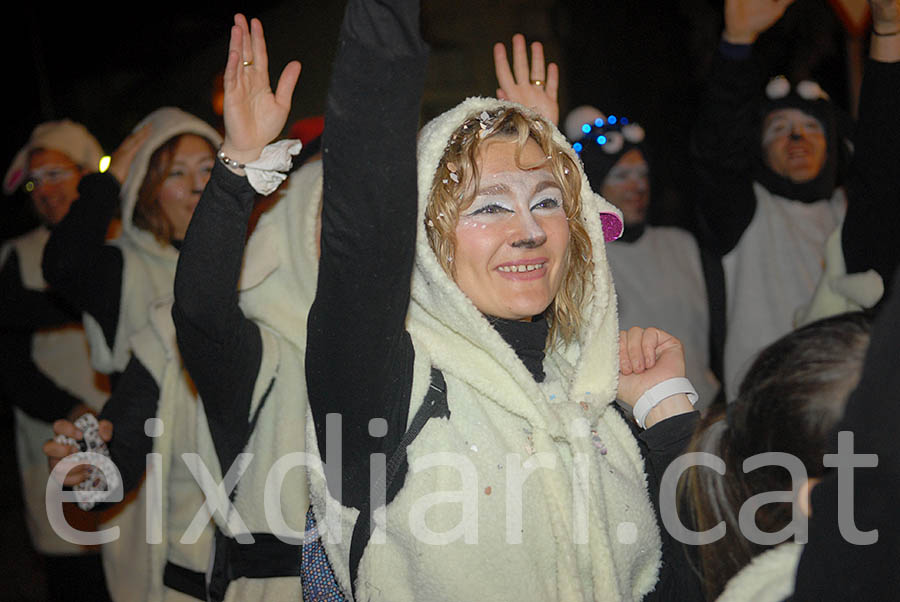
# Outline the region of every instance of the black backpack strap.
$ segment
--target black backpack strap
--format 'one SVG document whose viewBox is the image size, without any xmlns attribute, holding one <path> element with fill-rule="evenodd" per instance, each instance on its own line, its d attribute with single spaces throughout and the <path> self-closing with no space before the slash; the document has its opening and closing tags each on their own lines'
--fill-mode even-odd
<svg viewBox="0 0 900 602">
<path fill-rule="evenodd" d="M 721 386 L 713 404 L 725 403 L 724 354 L 726 331 L 726 294 L 724 270 L 721 256 L 709 249 L 701 247 L 700 254 L 707 295 L 709 319 L 709 364 L 710 368 L 720 382 Z"/>
<path fill-rule="evenodd" d="M 431 381 L 423 402 L 387 463 L 384 481 L 379 480 L 373 484 L 371 497 L 361 508 L 352 535 L 350 551 L 350 577 L 355 599 L 357 572 L 362 555 L 371 536 L 371 526 L 372 516 L 371 499 L 385 499 L 385 503 L 390 503 L 404 484 L 408 469 L 407 448 L 416 438 L 429 420 L 435 417 L 450 418 L 450 411 L 447 401 L 447 388 L 441 370 L 431 367 Z"/>
</svg>

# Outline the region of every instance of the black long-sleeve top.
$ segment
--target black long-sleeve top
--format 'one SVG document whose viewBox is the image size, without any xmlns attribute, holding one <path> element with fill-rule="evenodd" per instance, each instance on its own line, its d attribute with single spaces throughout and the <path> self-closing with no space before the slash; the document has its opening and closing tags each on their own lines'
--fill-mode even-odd
<svg viewBox="0 0 900 602">
<path fill-rule="evenodd" d="M 193 379 L 203 403 L 217 455 L 224 473 L 243 449 L 249 437 L 249 412 L 252 394 L 262 357 L 262 339 L 257 325 L 245 317 L 238 304 L 238 286 L 249 220 L 256 194 L 244 177 L 237 176 L 217 162 L 196 209 L 180 252 L 174 287 L 175 302 L 172 311 L 179 346 L 185 366 Z"/>
<path fill-rule="evenodd" d="M 0 270 L 0 354 L 0 386 L 6 399 L 32 417 L 49 423 L 67 416 L 82 400 L 59 386 L 47 375 L 39 369 L 32 359 L 32 345 L 34 333 L 41 330 L 63 327 L 80 322 L 80 315 L 51 290 L 38 291 L 26 288 L 21 277 L 18 254 L 13 249 Z"/>
<path fill-rule="evenodd" d="M 106 244 L 107 231 L 119 205 L 120 186 L 115 177 L 109 174 L 90 174 L 83 177 L 79 185 L 79 198 L 74 201 L 66 217 L 55 227 L 45 248 L 42 267 L 45 280 L 72 305 L 92 316 L 101 327 L 108 345 L 112 348 L 116 336 L 121 298 L 123 259 L 120 249 Z"/>
</svg>

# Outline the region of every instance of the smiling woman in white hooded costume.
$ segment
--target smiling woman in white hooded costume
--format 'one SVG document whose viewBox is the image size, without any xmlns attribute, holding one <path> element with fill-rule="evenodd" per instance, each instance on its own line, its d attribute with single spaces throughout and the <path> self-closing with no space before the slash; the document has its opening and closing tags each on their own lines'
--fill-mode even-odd
<svg viewBox="0 0 900 602">
<path fill-rule="evenodd" d="M 309 315 L 305 367 L 310 411 L 308 451 L 324 460 L 324 471 L 310 470 L 310 501 L 340 590 L 358 600 L 630 600 L 673 592 L 675 577 L 650 499 L 658 476 L 690 435 L 696 417 L 684 392 L 669 397 L 641 421 L 648 429 L 639 438 L 613 402 L 617 394 L 634 402 L 647 388 L 685 371 L 678 341 L 657 330 L 633 331 L 618 342 L 615 298 L 603 244 L 619 235 L 623 226 L 617 210 L 591 191 L 576 155 L 555 126 L 524 105 L 473 97 L 431 122 L 417 137 L 418 114 L 427 52 L 419 34 L 416 1 L 348 4 L 328 99 L 323 147 L 324 174 L 321 249 L 316 297 Z M 253 73 L 268 68 L 261 28 L 255 20 L 248 32 L 234 32 L 226 77 L 226 135 L 221 155 L 236 174 L 280 131 L 299 67 L 286 68 L 274 95 Z M 668 415 L 663 430 L 648 428 Z"/>
</svg>

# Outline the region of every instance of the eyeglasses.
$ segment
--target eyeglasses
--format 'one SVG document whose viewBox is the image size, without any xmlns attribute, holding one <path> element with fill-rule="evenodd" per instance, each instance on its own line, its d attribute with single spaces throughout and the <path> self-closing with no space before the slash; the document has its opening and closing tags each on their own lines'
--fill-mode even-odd
<svg viewBox="0 0 900 602">
<path fill-rule="evenodd" d="M 75 170 L 69 167 L 49 165 L 31 171 L 25 185 L 26 192 L 30 192 L 42 186 L 59 184 L 68 180 L 76 175 Z"/>
</svg>

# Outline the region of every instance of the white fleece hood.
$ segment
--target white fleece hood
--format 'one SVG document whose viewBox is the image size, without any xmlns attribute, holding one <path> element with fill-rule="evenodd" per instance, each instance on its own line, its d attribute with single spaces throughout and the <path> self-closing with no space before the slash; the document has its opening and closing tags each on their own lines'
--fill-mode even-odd
<svg viewBox="0 0 900 602">
<path fill-rule="evenodd" d="M 165 107 L 152 112 L 136 126 L 135 131 L 148 124 L 152 126 L 148 139 L 137 152 L 121 190 L 122 210 L 122 234 L 110 243 L 121 250 L 123 261 L 122 286 L 117 329 L 112 347 L 108 346 L 101 328 L 89 314 L 84 315 L 84 326 L 90 342 L 92 365 L 99 371 L 106 373 L 123 371 L 129 360 L 131 351 L 130 338 L 144 328 L 148 321 L 148 307 L 152 301 L 172 294 L 178 255 L 177 249 L 170 244 L 159 242 L 153 233 L 135 226 L 132 220 L 139 190 L 147 173 L 150 159 L 154 152 L 173 137 L 182 134 L 195 134 L 207 139 L 215 145 L 220 144 L 221 138 L 213 128 L 201 120 L 177 108 Z"/>
<path fill-rule="evenodd" d="M 170 245 L 162 245 L 157 241 L 152 233 L 135 226 L 132 220 L 139 190 L 147 173 L 150 160 L 154 152 L 175 136 L 186 134 L 195 134 L 208 140 L 216 147 L 221 145 L 222 140 L 217 131 L 204 121 L 180 109 L 173 107 L 162 107 L 149 114 L 135 126 L 133 131 L 137 131 L 146 125 L 152 125 L 149 137 L 136 154 L 121 190 L 123 235 L 137 245 L 152 253 L 170 255 L 177 259 L 177 251 Z"/>
<path fill-rule="evenodd" d="M 412 282 L 411 328 L 425 337 L 425 331 L 448 331 L 440 336 L 459 336 L 474 348 L 462 358 L 444 344 L 428 345 L 436 366 L 443 369 L 441 357 L 446 350 L 453 354 L 451 364 L 483 368 L 487 356 L 499 352 L 502 356 L 497 366 L 509 378 L 534 391 L 537 385 L 513 352 L 483 315 L 444 271 L 431 249 L 425 229 L 424 216 L 434 176 L 450 136 L 464 121 L 485 111 L 492 112 L 512 105 L 527 115 L 537 117 L 533 111 L 514 103 L 485 98 L 471 98 L 428 123 L 420 133 L 418 149 L 418 182 L 420 218 L 417 223 L 416 258 Z M 592 241 L 594 270 L 581 330 L 577 337 L 579 344 L 570 345 L 562 352 L 575 367 L 567 393 L 574 399 L 584 400 L 593 407 L 588 418 L 592 422 L 616 396 L 618 369 L 618 326 L 614 288 L 607 261 L 604 243 L 618 238 L 624 229 L 620 211 L 591 189 L 577 155 L 560 132 L 553 127 L 553 139 L 570 157 L 579 168 L 581 179 L 581 197 L 584 226 Z M 508 409 L 550 429 L 550 419 L 537 408 L 511 407 Z M 492 384 L 497 381 L 498 375 L 491 375 Z M 551 429 L 560 434 L 560 424 Z"/>
<path fill-rule="evenodd" d="M 493 99 L 471 98 L 429 123 L 420 133 L 418 156 L 419 214 L 407 328 L 416 351 L 409 417 L 416 414 L 429 385 L 431 366 L 441 369 L 446 381 L 450 419 L 431 419 L 408 448 L 409 469 L 403 487 L 387 507 L 383 533 L 376 530 L 361 559 L 356 587 L 357 600 L 631 600 L 641 599 L 656 583 L 661 556 L 659 532 L 647 492 L 643 461 L 631 430 L 612 405 L 617 389 L 618 359 L 616 301 L 603 241 L 616 238 L 623 228 L 619 212 L 590 189 L 577 156 L 555 127 L 552 137 L 581 171 L 584 226 L 592 241 L 594 269 L 577 342 L 548 352 L 544 361 L 545 381 L 538 384 L 513 350 L 446 273 L 437 260 L 426 237 L 424 214 L 436 169 L 453 132 L 468 118 L 513 105 L 529 117 L 536 114 L 521 106 Z M 340 584 L 349 590 L 346 550 L 333 548 L 324 540 Z M 313 474 L 311 495 L 318 507 L 326 493 Z M 355 519 L 356 510 L 346 509 L 345 533 Z"/>
</svg>

